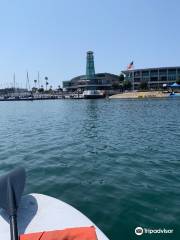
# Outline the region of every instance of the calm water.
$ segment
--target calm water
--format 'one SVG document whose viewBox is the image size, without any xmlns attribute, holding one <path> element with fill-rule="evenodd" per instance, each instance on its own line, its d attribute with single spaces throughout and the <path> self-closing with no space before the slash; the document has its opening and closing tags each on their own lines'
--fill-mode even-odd
<svg viewBox="0 0 180 240">
<path fill-rule="evenodd" d="M 93 220 L 107 235 L 111 240 L 156 239 L 180 239 L 180 205 L 180 98 L 172 100 L 101 100 L 67 100 L 27 102 L 0 102 L 0 174 L 5 173 L 16 166 L 23 165 L 27 170 L 27 180 L 26 193 L 37 192 L 50 195 L 66 201 L 80 210 Z M 133 229 L 138 226 L 153 228 L 173 228 L 176 233 L 170 236 L 150 236 L 146 234 L 142 237 L 136 237 Z"/>
</svg>

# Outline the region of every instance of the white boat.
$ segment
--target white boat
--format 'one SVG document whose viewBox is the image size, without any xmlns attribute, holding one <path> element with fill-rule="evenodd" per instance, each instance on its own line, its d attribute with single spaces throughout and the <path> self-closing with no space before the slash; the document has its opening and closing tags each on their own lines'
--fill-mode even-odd
<svg viewBox="0 0 180 240">
<path fill-rule="evenodd" d="M 106 98 L 105 97 L 104 91 L 98 90 L 85 90 L 83 93 L 84 98 L 89 99 Z"/>
<path fill-rule="evenodd" d="M 59 230 L 69 229 L 83 227 L 93 227 L 94 234 L 97 236 L 97 240 L 109 240 L 100 229 L 89 219 L 79 211 L 70 205 L 62 201 L 49 196 L 44 195 L 40 194 L 29 194 L 22 197 L 20 202 L 20 195 L 22 194 L 24 187 L 23 180 L 25 183 L 25 176 L 21 168 L 0 179 L 0 195 L 5 194 L 0 200 L 0 207 L 4 208 L 0 210 L 0 239 L 5 240 L 14 240 L 19 239 L 18 235 L 34 233 L 40 233 L 44 234 L 45 232 Z M 17 213 L 13 210 L 14 215 L 12 220 L 10 212 L 12 210 L 12 206 L 17 206 L 12 204 L 17 196 L 17 203 L 19 200 L 19 205 Z M 10 194 L 14 194 L 14 196 L 9 198 Z M 32 239 L 27 236 L 26 235 L 25 239 Z M 18 181 L 21 186 L 17 186 Z M 16 222 L 16 215 L 17 217 L 17 225 Z M 18 229 L 18 233 L 16 233 Z"/>
</svg>

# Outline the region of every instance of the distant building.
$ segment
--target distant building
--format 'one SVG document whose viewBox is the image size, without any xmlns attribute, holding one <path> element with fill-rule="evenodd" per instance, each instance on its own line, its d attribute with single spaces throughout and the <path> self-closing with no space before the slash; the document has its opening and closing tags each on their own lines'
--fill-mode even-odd
<svg viewBox="0 0 180 240">
<path fill-rule="evenodd" d="M 122 71 L 122 72 L 125 76 L 125 80 L 127 80 L 131 82 L 132 84 L 132 88 L 136 90 L 140 88 L 140 85 L 142 82 L 147 83 L 148 88 L 151 89 L 162 89 L 164 84 L 170 84 L 180 80 L 180 67 L 161 67 L 159 68 L 153 68 L 137 69 Z"/>
<path fill-rule="evenodd" d="M 113 83 L 118 83 L 119 81 L 119 76 L 113 74 L 107 73 L 97 73 L 96 75 L 95 73 L 94 79 L 88 80 L 87 81 L 86 75 L 77 76 L 69 81 L 64 81 L 63 84 L 63 88 L 66 88 L 66 90 L 73 91 L 80 89 L 78 90 L 92 89 L 104 90 L 108 90 L 112 89 Z"/>
<path fill-rule="evenodd" d="M 100 90 L 111 90 L 114 84 L 118 84 L 119 82 L 119 76 L 114 74 L 108 73 L 95 73 L 94 60 L 93 52 L 92 51 L 88 51 L 87 53 L 86 62 L 86 75 L 81 75 L 71 79 L 71 80 L 63 82 L 63 88 L 67 90 L 68 91 L 76 91 L 93 90 L 95 89 Z"/>
</svg>

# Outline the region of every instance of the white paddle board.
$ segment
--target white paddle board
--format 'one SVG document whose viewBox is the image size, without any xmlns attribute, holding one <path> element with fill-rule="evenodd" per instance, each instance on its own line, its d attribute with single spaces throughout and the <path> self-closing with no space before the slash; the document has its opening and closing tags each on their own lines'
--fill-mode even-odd
<svg viewBox="0 0 180 240">
<path fill-rule="evenodd" d="M 18 227 L 19 234 L 38 232 L 46 231 L 59 230 L 67 228 L 78 227 L 94 226 L 95 227 L 98 240 L 109 240 L 100 229 L 89 219 L 79 211 L 68 204 L 62 201 L 55 198 L 40 194 L 30 194 L 22 197 L 22 199 L 18 211 L 17 217 Z M 10 240 L 10 229 L 7 215 L 4 210 L 0 209 L 0 239 L 5 240 Z"/>
</svg>

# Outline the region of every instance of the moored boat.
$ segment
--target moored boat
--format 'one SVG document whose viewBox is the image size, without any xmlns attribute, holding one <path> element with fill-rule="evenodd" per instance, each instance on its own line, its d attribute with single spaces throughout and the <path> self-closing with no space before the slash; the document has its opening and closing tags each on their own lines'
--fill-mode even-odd
<svg viewBox="0 0 180 240">
<path fill-rule="evenodd" d="M 172 92 L 172 94 L 171 92 L 169 96 L 172 97 L 180 97 L 180 93 L 176 93 Z"/>
<path fill-rule="evenodd" d="M 105 96 L 104 91 L 98 90 L 85 90 L 83 93 L 84 98 L 87 99 L 92 99 L 105 98 Z"/>
</svg>

